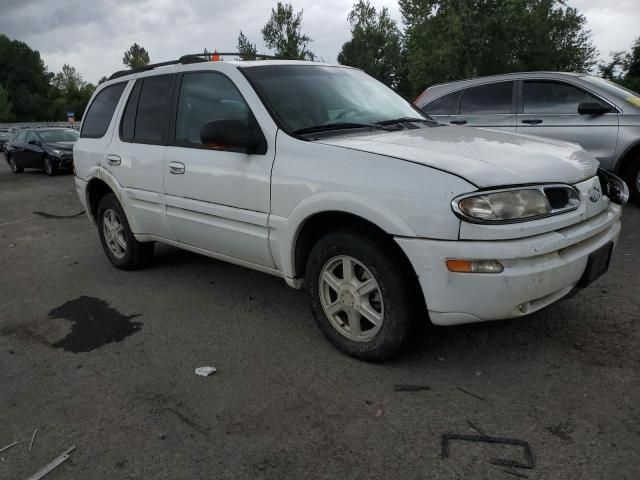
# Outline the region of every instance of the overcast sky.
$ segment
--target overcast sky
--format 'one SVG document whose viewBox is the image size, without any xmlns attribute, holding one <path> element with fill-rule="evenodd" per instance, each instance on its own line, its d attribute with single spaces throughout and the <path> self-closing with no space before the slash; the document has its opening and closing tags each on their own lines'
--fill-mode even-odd
<svg viewBox="0 0 640 480">
<path fill-rule="evenodd" d="M 260 53 L 266 52 L 262 45 L 260 30 L 269 17 L 276 0 L 0 0 L 0 32 L 13 39 L 21 40 L 40 52 L 49 70 L 57 73 L 65 62 L 76 67 L 87 80 L 95 83 L 99 78 L 122 68 L 122 53 L 134 42 L 141 44 L 149 51 L 152 63 L 177 58 L 183 54 L 200 52 L 203 48 L 234 51 L 239 30 L 243 30 L 250 40 L 258 44 Z M 637 0 L 569 0 L 569 4 L 585 14 L 596 46 L 603 57 L 608 57 L 611 50 L 628 50 L 634 39 L 640 35 L 640 7 Z M 313 40 L 311 50 L 326 61 L 334 62 L 343 43 L 349 39 L 349 27 L 346 17 L 354 0 L 292 0 L 295 10 L 304 9 L 303 29 Z M 401 21 L 397 0 L 371 0 L 377 6 L 388 6 L 392 16 Z"/>
</svg>

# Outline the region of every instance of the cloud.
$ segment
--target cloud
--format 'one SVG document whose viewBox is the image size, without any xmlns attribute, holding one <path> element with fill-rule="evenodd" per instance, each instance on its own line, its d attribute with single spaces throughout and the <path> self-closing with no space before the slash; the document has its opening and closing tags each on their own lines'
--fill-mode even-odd
<svg viewBox="0 0 640 480">
<path fill-rule="evenodd" d="M 148 49 L 152 62 L 157 62 L 177 58 L 184 54 L 199 52 L 204 49 L 235 50 L 238 33 L 242 30 L 261 52 L 266 52 L 260 31 L 275 4 L 275 0 L 162 0 L 3 0 L 0 21 L 0 31 L 11 38 L 24 41 L 33 48 L 39 50 L 50 71 L 58 72 L 65 63 L 75 66 L 88 81 L 96 82 L 102 76 L 123 68 L 122 60 L 123 52 L 135 41 Z M 640 22 L 640 10 L 637 6 L 637 0 L 620 0 L 614 3 L 606 0 L 569 0 L 570 5 L 575 6 L 586 15 L 597 47 L 605 57 L 612 50 L 628 49 L 638 32 L 636 27 Z M 303 9 L 303 31 L 313 39 L 311 50 L 326 61 L 334 62 L 343 43 L 349 39 L 347 16 L 353 0 L 292 0 L 296 10 Z M 402 20 L 396 0 L 375 0 L 371 2 L 378 7 L 387 6 L 393 19 Z"/>
</svg>

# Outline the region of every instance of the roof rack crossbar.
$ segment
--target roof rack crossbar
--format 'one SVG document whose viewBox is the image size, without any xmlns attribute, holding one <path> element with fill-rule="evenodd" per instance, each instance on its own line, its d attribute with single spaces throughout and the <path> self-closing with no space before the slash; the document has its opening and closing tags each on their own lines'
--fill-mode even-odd
<svg viewBox="0 0 640 480">
<path fill-rule="evenodd" d="M 249 54 L 237 52 L 215 52 L 188 54 L 181 56 L 179 59 L 147 65 L 140 68 L 118 71 L 112 74 L 107 80 L 111 80 L 132 74 L 151 70 L 160 67 L 179 64 L 186 64 L 204 62 L 210 61 L 213 55 L 224 56 L 235 56 L 241 58 L 250 60 L 269 59 L 279 59 L 282 57 L 260 54 Z"/>
</svg>

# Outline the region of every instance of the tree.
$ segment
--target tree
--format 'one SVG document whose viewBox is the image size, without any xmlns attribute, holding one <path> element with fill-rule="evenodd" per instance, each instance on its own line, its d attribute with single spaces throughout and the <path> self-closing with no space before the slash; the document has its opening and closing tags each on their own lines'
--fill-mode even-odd
<svg viewBox="0 0 640 480">
<path fill-rule="evenodd" d="M 9 122 L 13 120 L 12 105 L 9 100 L 9 96 L 7 90 L 0 84 L 0 122 Z"/>
<path fill-rule="evenodd" d="M 75 68 L 67 64 L 64 64 L 61 71 L 54 76 L 51 83 L 53 87 L 59 89 L 64 95 L 71 96 L 77 93 L 85 84 L 85 83 L 80 74 Z"/>
<path fill-rule="evenodd" d="M 144 67 L 150 63 L 150 58 L 148 53 L 146 49 L 136 43 L 134 43 L 124 54 L 123 60 L 123 64 L 128 67 L 132 69 L 136 69 Z"/>
<path fill-rule="evenodd" d="M 99 85 L 107 81 L 108 81 L 108 77 L 106 76 L 104 76 L 99 79 L 98 84 Z"/>
<path fill-rule="evenodd" d="M 399 0 L 401 11 L 406 28 L 406 44 L 410 83 L 415 94 L 433 83 L 493 74 L 527 70 L 554 70 L 587 72 L 594 66 L 597 53 L 585 24 L 587 19 L 574 8 L 568 7 L 565 0 Z"/>
<path fill-rule="evenodd" d="M 23 42 L 11 40 L 5 35 L 0 34 L 0 78 L 0 82 L 8 94 L 8 100 L 12 105 L 12 111 L 16 121 L 30 121 L 40 119 L 47 107 L 46 101 L 48 94 L 51 75 L 47 71 L 38 51 L 33 50 Z"/>
<path fill-rule="evenodd" d="M 237 43 L 237 49 L 240 54 L 242 54 L 242 60 L 255 60 L 257 53 L 257 48 L 255 44 L 251 43 L 245 35 L 240 31 Z"/>
<path fill-rule="evenodd" d="M 315 56 L 308 48 L 309 43 L 312 41 L 310 37 L 302 33 L 301 29 L 303 12 L 301 9 L 299 12 L 294 13 L 292 4 L 285 4 L 278 2 L 276 8 L 272 10 L 270 19 L 265 25 L 262 30 L 263 38 L 266 46 L 275 51 L 275 55 L 286 59 L 301 60 L 314 60 Z"/>
<path fill-rule="evenodd" d="M 344 43 L 337 59 L 340 64 L 356 67 L 361 69 L 388 85 L 395 88 L 399 86 L 403 69 L 401 33 L 395 21 L 390 18 L 387 7 L 383 7 L 378 13 L 368 0 L 359 0 L 353 7 L 347 18 L 351 26 L 352 39 Z"/>
<path fill-rule="evenodd" d="M 640 37 L 636 39 L 629 52 L 620 51 L 612 52 L 612 57 L 608 63 L 601 63 L 598 67 L 599 72 L 602 77 L 613 81 L 622 85 L 632 90 L 640 92 Z"/>
</svg>

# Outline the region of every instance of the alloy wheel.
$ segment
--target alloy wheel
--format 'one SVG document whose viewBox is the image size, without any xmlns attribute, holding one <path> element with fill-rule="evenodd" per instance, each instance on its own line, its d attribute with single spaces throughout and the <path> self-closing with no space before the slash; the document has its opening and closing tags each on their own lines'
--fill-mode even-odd
<svg viewBox="0 0 640 480">
<path fill-rule="evenodd" d="M 121 259 L 125 256 L 127 248 L 127 243 L 124 234 L 124 226 L 122 221 L 116 211 L 112 209 L 108 209 L 104 211 L 103 220 L 103 233 L 104 239 L 110 251 L 117 259 Z"/>
<path fill-rule="evenodd" d="M 345 255 L 341 255 L 330 259 L 321 270 L 319 294 L 322 307 L 332 326 L 342 335 L 353 341 L 364 342 L 369 341 L 379 332 L 384 320 L 384 304 L 381 289 L 376 279 L 368 268 L 355 258 Z"/>
<path fill-rule="evenodd" d="M 45 158 L 44 163 L 44 169 L 47 175 L 52 175 L 53 171 L 53 166 L 51 161 L 49 158 Z"/>
</svg>

